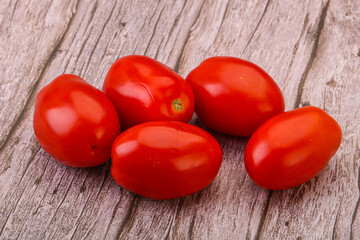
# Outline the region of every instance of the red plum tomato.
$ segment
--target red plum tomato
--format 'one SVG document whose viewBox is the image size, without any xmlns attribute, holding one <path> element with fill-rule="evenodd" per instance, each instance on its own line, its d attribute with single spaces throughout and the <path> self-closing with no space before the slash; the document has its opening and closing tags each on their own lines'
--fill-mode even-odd
<svg viewBox="0 0 360 240">
<path fill-rule="evenodd" d="M 195 111 L 201 121 L 214 130 L 227 134 L 238 136 L 248 137 L 264 122 L 268 119 L 284 111 L 284 100 L 281 91 L 275 82 L 266 72 L 256 65 L 250 62 L 234 57 L 212 57 L 204 61 L 197 67 L 189 73 L 186 80 L 190 83 L 195 95 Z"/>
<path fill-rule="evenodd" d="M 192 194 L 201 190 L 206 187 L 213 181 L 217 174 L 222 162 L 222 151 L 220 145 L 210 134 L 195 126 L 180 122 L 170 121 L 159 121 L 157 122 L 147 122 L 128 129 L 124 132 L 115 140 L 112 150 L 112 161 L 111 172 L 113 177 L 120 186 L 135 193 L 148 198 L 160 200 L 171 199 L 181 197 Z"/>
<path fill-rule="evenodd" d="M 120 132 L 120 125 L 116 110 L 106 95 L 99 90 L 93 87 L 79 77 L 71 74 L 65 74 L 58 77 L 40 91 L 36 97 L 33 124 L 35 134 L 42 148 L 50 155 L 58 161 L 66 165 L 74 167 L 90 167 L 102 164 L 110 159 L 112 143 Z"/>
<path fill-rule="evenodd" d="M 251 179 L 258 185 L 269 190 L 279 190 L 288 189 L 303 184 L 320 172 L 332 157 L 340 146 L 342 135 L 341 128 L 335 120 L 320 108 L 309 106 L 282 113 L 270 119 L 258 128 L 252 136 L 246 146 L 244 160 L 246 170 Z"/>
<path fill-rule="evenodd" d="M 119 59 L 110 67 L 103 85 L 103 92 L 110 98 L 117 110 L 123 130 L 143 122 L 155 121 L 175 121 L 188 122 L 191 118 L 194 112 L 194 94 L 189 84 L 175 72 L 165 65 L 155 60 L 145 56 L 131 55 Z"/>
</svg>

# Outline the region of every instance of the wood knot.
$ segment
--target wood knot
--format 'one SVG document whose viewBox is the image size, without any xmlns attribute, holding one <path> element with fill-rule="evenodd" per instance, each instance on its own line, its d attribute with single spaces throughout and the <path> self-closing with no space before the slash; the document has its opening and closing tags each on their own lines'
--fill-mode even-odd
<svg viewBox="0 0 360 240">
<path fill-rule="evenodd" d="M 81 186 L 80 191 L 80 193 L 82 193 L 86 191 L 86 186 L 82 185 L 84 186 Z"/>
<path fill-rule="evenodd" d="M 332 87 L 336 87 L 337 83 L 333 78 L 328 82 L 327 81 L 326 85 Z"/>
</svg>

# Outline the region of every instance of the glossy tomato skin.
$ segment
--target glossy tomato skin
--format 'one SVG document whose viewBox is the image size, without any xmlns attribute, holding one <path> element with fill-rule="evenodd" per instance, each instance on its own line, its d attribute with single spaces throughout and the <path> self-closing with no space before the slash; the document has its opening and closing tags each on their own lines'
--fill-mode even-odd
<svg viewBox="0 0 360 240">
<path fill-rule="evenodd" d="M 320 108 L 310 106 L 297 109 L 280 114 L 270 119 L 260 126 L 252 136 L 246 146 L 244 160 L 246 170 L 251 179 L 258 185 L 264 188 L 272 190 L 281 190 L 291 188 L 303 184 L 315 176 L 327 163 L 335 153 L 340 146 L 342 134 L 341 128 L 335 120 Z"/>
<path fill-rule="evenodd" d="M 177 198 L 192 194 L 201 190 L 210 184 L 216 176 L 222 163 L 222 150 L 218 143 L 210 134 L 195 126 L 180 122 L 162 121 L 157 122 L 149 122 L 141 124 L 131 128 L 120 134 L 113 144 L 112 153 L 112 161 L 111 172 L 113 177 L 119 185 L 133 192 L 148 198 L 160 200 Z"/>
<path fill-rule="evenodd" d="M 284 111 L 284 100 L 281 91 L 275 82 L 266 72 L 256 65 L 250 62 L 234 57 L 213 57 L 206 60 L 188 74 L 187 79 L 193 89 L 195 96 L 195 111 L 201 121 L 214 130 L 227 134 L 246 137 L 251 135 L 260 125 L 268 119 Z"/>
<path fill-rule="evenodd" d="M 69 74 L 65 74 L 58 77 L 40 91 L 36 98 L 33 125 L 36 136 L 41 146 L 47 153 L 60 162 L 69 166 L 76 167 L 90 167 L 102 164 L 110 159 L 112 143 L 120 132 L 120 125 L 116 110 L 108 98 L 99 90 L 93 87 L 77 76 Z"/>
<path fill-rule="evenodd" d="M 137 124 L 150 121 L 158 121 L 162 120 L 188 122 L 191 118 L 194 112 L 194 94 L 189 84 L 181 77 L 171 69 L 165 65 L 155 60 L 145 56 L 131 55 L 120 58 L 116 61 L 109 70 L 103 85 L 103 91 L 112 101 L 118 112 L 122 128 L 126 129 Z"/>
</svg>

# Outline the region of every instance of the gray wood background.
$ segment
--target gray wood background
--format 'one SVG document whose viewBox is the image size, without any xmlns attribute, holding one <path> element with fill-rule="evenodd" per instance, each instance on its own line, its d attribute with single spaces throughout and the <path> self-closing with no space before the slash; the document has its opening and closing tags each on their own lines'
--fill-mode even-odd
<svg viewBox="0 0 360 240">
<path fill-rule="evenodd" d="M 120 1 L 86 1 L 0 0 L 0 239 L 298 239 L 360 239 L 359 178 L 360 135 L 360 0 L 289 1 L 265 0 L 238 1 L 234 0 Z M 35 98 L 39 90 L 60 74 L 67 73 L 77 74 L 99 89 L 111 64 L 118 58 L 130 54 L 148 55 L 168 65 L 184 77 L 205 58 L 217 55 L 237 56 L 258 64 L 272 76 L 283 91 L 287 110 L 306 105 L 318 106 L 334 117 L 341 125 L 343 132 L 342 146 L 326 167 L 312 180 L 294 189 L 274 192 L 259 188 L 248 177 L 243 165 L 243 154 L 247 139 L 228 136 L 210 131 L 220 143 L 224 152 L 223 164 L 218 176 L 211 186 L 194 195 L 169 201 L 153 201 L 133 194 L 119 187 L 109 174 L 109 163 L 95 168 L 77 169 L 59 164 L 41 149 L 33 133 L 32 122 Z M 191 123 L 207 128 L 194 117 Z"/>
</svg>

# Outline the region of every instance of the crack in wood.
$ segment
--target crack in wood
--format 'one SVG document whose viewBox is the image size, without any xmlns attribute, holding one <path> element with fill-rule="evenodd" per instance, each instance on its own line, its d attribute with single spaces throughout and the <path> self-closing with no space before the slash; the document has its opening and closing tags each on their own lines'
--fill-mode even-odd
<svg viewBox="0 0 360 240">
<path fill-rule="evenodd" d="M 290 72 L 294 62 L 294 59 L 298 51 L 298 48 L 301 40 L 305 32 L 306 26 L 308 25 L 308 21 L 309 13 L 307 13 L 303 22 L 303 26 L 299 37 L 297 41 L 294 46 L 290 62 L 287 72 L 285 76 L 285 79 L 288 79 Z"/>
<path fill-rule="evenodd" d="M 94 222 L 94 223 L 89 229 L 82 239 L 88 239 L 88 236 L 94 227 L 98 222 L 98 220 Z M 75 233 L 78 228 L 79 225 L 76 225 L 75 229 L 71 235 L 72 236 L 68 239 L 70 240 L 74 239 Z M 54 238 L 48 238 L 50 239 L 54 239 Z M 55 238 L 55 240 L 56 239 L 58 238 Z"/>
<path fill-rule="evenodd" d="M 94 227 L 98 224 L 99 220 L 96 220 L 94 223 L 89 229 L 86 234 L 85 234 L 83 239 L 88 239 L 89 234 L 91 233 Z"/>
<path fill-rule="evenodd" d="M 17 5 L 19 0 L 16 0 L 14 6 L 11 17 L 10 18 L 10 24 L 12 22 L 13 18 L 13 17 L 15 14 L 16 8 L 17 10 Z"/>
<path fill-rule="evenodd" d="M 46 162 L 45 167 L 43 171 L 39 177 L 37 178 L 36 179 L 35 183 L 36 183 L 36 185 L 39 185 L 41 183 L 43 175 L 45 174 L 49 161 L 51 157 L 49 156 L 47 161 Z M 35 192 L 37 190 L 38 186 L 36 186 Z M 36 182 L 37 180 L 39 183 L 37 184 Z"/>
<path fill-rule="evenodd" d="M 66 191 L 60 203 L 57 207 L 52 217 L 51 218 L 47 227 L 51 224 L 55 217 L 59 209 L 62 205 L 65 200 L 70 189 L 76 176 L 78 169 L 76 169 L 76 170 L 67 189 L 66 190 Z"/>
<path fill-rule="evenodd" d="M 132 220 L 134 216 L 137 209 L 139 200 L 139 196 L 135 194 L 131 193 L 133 194 L 133 199 L 130 204 L 129 209 L 126 214 L 124 218 L 122 223 L 117 231 L 116 235 L 116 239 L 121 239 L 120 237 L 128 232 L 134 222 Z M 122 231 L 126 230 L 126 232 L 125 233 Z"/>
<path fill-rule="evenodd" d="M 135 38 L 137 39 L 139 34 L 141 33 L 146 23 L 151 23 L 152 21 L 152 20 L 157 12 L 156 10 L 158 9 L 159 3 L 162 1 L 160 0 L 156 2 L 156 7 L 153 9 L 155 9 L 152 14 L 149 21 L 144 21 L 136 37 Z M 157 24 L 160 18 L 160 16 L 165 7 L 166 3 L 165 1 L 165 3 L 160 11 L 159 16 L 157 19 L 156 24 L 154 25 L 156 25 L 153 29 L 155 30 L 157 26 Z M 154 34 L 154 30 L 150 39 L 150 40 L 144 52 L 144 55 L 146 55 L 147 48 L 148 48 L 151 42 L 151 40 Z M 138 46 L 138 42 L 137 42 L 134 49 L 133 53 L 134 55 L 137 51 Z M 118 56 L 119 59 L 120 55 L 120 53 Z"/>
<path fill-rule="evenodd" d="M 252 203 L 250 209 L 249 218 L 247 230 L 245 237 L 246 240 L 250 240 L 251 239 L 250 232 L 251 221 L 253 216 L 254 211 L 254 207 L 256 204 L 258 200 L 258 193 L 255 199 Z"/>
<path fill-rule="evenodd" d="M 193 235 L 194 235 L 193 231 L 196 219 L 196 214 L 194 214 L 191 219 L 188 231 L 188 239 L 195 239 Z"/>
<path fill-rule="evenodd" d="M 17 186 L 16 187 L 16 188 L 20 188 L 19 187 L 30 165 L 34 159 L 37 154 L 40 150 L 41 149 L 39 145 L 37 149 L 35 152 L 35 153 L 32 154 L 26 164 L 26 166 L 24 172 L 22 174 Z"/>
<path fill-rule="evenodd" d="M 350 226 L 350 239 L 354 239 L 353 232 L 354 222 L 355 224 L 357 214 L 360 206 L 360 168 L 359 166 L 358 173 L 358 182 L 359 196 L 357 201 L 355 207 L 354 211 L 352 215 L 352 220 Z"/>
<path fill-rule="evenodd" d="M 159 15 L 154 25 L 153 30 L 148 43 L 144 52 L 144 55 L 147 55 L 148 53 L 149 48 L 152 42 L 153 38 L 155 35 L 157 27 L 163 12 L 165 8 L 165 4 L 166 5 L 165 3 L 160 11 Z"/>
<path fill-rule="evenodd" d="M 88 172 L 84 179 L 83 183 L 79 189 L 79 193 L 77 197 L 76 197 L 77 199 L 80 195 L 81 194 L 85 192 L 86 192 L 87 188 L 85 185 L 87 179 L 90 173 L 91 169 L 90 168 L 90 172 L 89 170 Z"/>
<path fill-rule="evenodd" d="M 114 220 L 118 210 L 118 208 L 120 204 L 122 199 L 120 198 L 118 202 L 115 204 L 114 209 L 111 216 L 110 220 L 105 231 L 104 239 L 108 239 L 107 236 L 110 230 L 110 226 L 111 226 Z"/>
<path fill-rule="evenodd" d="M 110 15 L 109 13 L 109 17 L 106 20 L 103 27 L 100 32 L 99 36 L 96 41 L 94 46 L 88 58 L 88 63 L 86 67 L 85 72 L 87 72 L 89 68 L 92 57 L 94 52 L 97 47 L 100 40 L 103 35 L 103 34 L 108 23 L 112 16 L 117 4 L 117 0 L 115 3 L 115 5 L 112 9 Z M 122 7 L 123 1 L 120 7 L 120 10 Z M 103 56 L 105 55 L 106 51 L 104 51 L 104 55 Z M 103 58 L 102 56 L 101 60 Z M 123 25 L 122 28 L 124 27 Z"/>
<path fill-rule="evenodd" d="M 205 6 L 205 2 L 204 0 L 196 16 L 192 22 L 188 32 L 184 41 L 184 43 L 181 48 L 179 56 L 177 59 L 175 64 L 173 70 L 178 73 L 181 62 L 184 52 L 185 47 L 189 40 L 191 35 L 191 30 L 194 26 L 199 18 L 202 11 L 204 4 Z"/>
<path fill-rule="evenodd" d="M 84 170 L 86 169 L 83 170 L 87 171 L 86 175 L 81 186 L 80 187 L 77 195 L 75 200 L 77 200 L 80 195 L 81 194 L 86 191 L 86 187 L 85 184 L 88 177 L 93 168 L 88 169 Z"/>
<path fill-rule="evenodd" d="M 158 55 L 160 51 L 160 48 L 163 43 L 164 38 L 162 36 L 162 39 L 160 43 L 159 45 L 158 43 L 158 45 L 155 56 L 154 55 L 154 59 L 158 59 Z"/>
<path fill-rule="evenodd" d="M 52 196 L 53 195 L 57 194 L 60 184 L 64 176 L 67 171 L 67 169 L 70 167 L 66 166 L 64 166 L 66 167 L 62 169 L 64 169 L 61 176 L 59 181 L 58 182 L 57 186 L 55 188 L 52 192 Z M 53 202 L 53 200 L 52 198 L 50 202 Z"/>
<path fill-rule="evenodd" d="M 22 239 L 20 238 L 19 238 L 23 230 L 25 225 L 23 224 L 21 227 L 19 232 L 15 239 Z"/>
<path fill-rule="evenodd" d="M 83 50 L 87 44 L 88 41 L 91 35 L 91 30 L 92 32 L 93 26 L 89 31 L 89 32 L 86 37 L 81 46 L 80 49 L 79 53 L 77 54 L 78 58 L 76 60 L 75 67 L 78 63 L 79 59 L 81 59 L 81 57 Z M 91 8 L 90 14 L 90 18 L 89 18 L 88 22 L 91 22 L 93 19 L 96 11 L 98 7 L 98 3 L 96 2 L 95 2 L 92 9 Z M 84 34 L 86 33 L 90 25 L 88 24 L 87 23 L 85 30 L 84 29 Z M 85 19 L 83 17 L 83 21 L 88 21 Z M 113 7 L 112 10 L 113 12 Z M 81 72 L 82 68 L 80 71 Z"/>
<path fill-rule="evenodd" d="M 99 195 L 105 184 L 106 180 L 106 178 L 107 180 L 110 173 L 110 164 L 108 164 L 107 167 L 107 169 L 106 169 L 104 177 L 99 189 L 96 194 L 95 198 L 95 202 L 96 201 Z"/>
<path fill-rule="evenodd" d="M 175 232 L 176 233 L 179 229 L 178 225 L 176 224 L 178 220 L 178 219 L 177 215 L 178 216 L 185 202 L 184 199 L 186 198 L 180 198 L 177 204 L 173 222 L 175 224 L 172 224 L 172 225 L 168 231 L 168 236 L 166 236 L 170 238 L 165 238 L 166 240 L 171 239 L 170 237 L 170 233 L 173 232 Z M 174 229 L 173 231 L 171 230 Z"/>
<path fill-rule="evenodd" d="M 171 221 L 169 225 L 169 227 L 164 239 L 166 240 L 170 239 L 171 230 L 175 221 L 176 221 L 176 218 L 179 212 L 179 209 L 180 203 L 182 200 L 182 198 L 181 198 L 177 200 L 177 204 L 176 206 L 175 213 L 172 217 Z"/>
<path fill-rule="evenodd" d="M 2 227 L 0 231 L 0 238 L 2 234 L 4 229 L 5 229 L 9 219 L 12 213 L 15 212 L 18 205 L 20 201 L 21 200 L 24 193 L 27 188 L 28 184 L 29 183 L 27 183 L 24 188 L 16 202 L 14 207 L 12 208 L 14 209 L 11 209 L 5 221 L 3 226 Z"/>
<path fill-rule="evenodd" d="M 71 235 L 70 240 L 74 239 L 74 237 L 75 233 L 78 228 L 79 224 L 78 223 L 75 227 L 75 228 Z"/>
<path fill-rule="evenodd" d="M 76 227 L 75 228 L 72 234 L 71 240 L 75 234 L 77 230 L 79 225 L 80 225 L 79 221 L 81 217 L 83 214 L 85 208 L 91 196 L 91 194 L 89 194 L 88 198 L 87 198 L 83 207 L 81 210 L 81 211 L 78 217 L 75 222 Z"/>
<path fill-rule="evenodd" d="M 254 239 L 260 239 L 261 233 L 261 231 L 264 225 L 266 218 L 267 212 L 268 214 L 268 209 L 270 204 L 271 196 L 272 198 L 273 191 L 269 191 L 266 202 L 264 208 L 263 212 L 262 212 L 258 228 L 256 233 Z"/>
<path fill-rule="evenodd" d="M 250 37 L 245 46 L 244 50 L 242 51 L 242 55 L 244 54 L 253 37 L 259 26 L 262 21 L 263 18 L 266 13 L 271 0 L 268 0 L 266 4 L 262 14 L 253 32 L 252 32 Z"/>
<path fill-rule="evenodd" d="M 294 106 L 294 108 L 296 108 L 300 107 L 302 97 L 305 83 L 306 80 L 311 68 L 312 68 L 314 61 L 317 55 L 321 33 L 324 26 L 325 20 L 328 10 L 330 2 L 330 1 L 331 0 L 327 1 L 324 7 L 322 8 L 317 29 L 315 33 L 315 38 L 312 50 L 310 56 L 309 60 L 303 73 L 299 84 L 296 98 Z"/>
<path fill-rule="evenodd" d="M 340 210 L 342 203 L 342 198 L 340 202 L 340 203 L 336 216 L 333 228 L 332 235 L 332 239 L 337 239 L 336 236 L 336 229 L 338 222 L 338 218 Z"/>
<path fill-rule="evenodd" d="M 49 12 L 49 10 L 52 4 L 53 4 L 53 0 L 50 0 L 49 5 L 48 3 L 48 7 L 45 12 Z"/>
<path fill-rule="evenodd" d="M 40 200 L 38 205 L 35 210 L 32 214 L 35 215 L 37 214 L 39 209 L 41 208 L 41 203 L 42 205 L 43 200 L 45 197 L 48 191 L 50 184 L 51 183 L 49 183 L 45 191 L 45 192 L 42 197 L 41 200 Z M 49 161 L 48 159 L 46 166 L 47 166 L 47 165 Z"/>
<path fill-rule="evenodd" d="M 182 8 L 180 12 L 175 19 L 171 27 L 168 36 L 169 34 L 169 38 L 167 39 L 168 41 L 171 35 L 172 35 L 174 30 L 177 25 L 181 15 L 182 15 L 184 10 L 187 3 L 187 0 L 185 0 Z M 169 42 L 167 41 L 165 45 Z"/>
<path fill-rule="evenodd" d="M 215 43 L 217 39 L 219 34 L 224 22 L 226 16 L 228 11 L 229 3 L 230 5 L 230 0 L 228 0 L 228 2 L 226 4 L 225 11 L 224 9 L 223 15 L 221 19 L 221 22 L 218 29 L 217 28 L 217 32 L 213 41 L 211 45 L 210 46 L 216 45 L 215 44 Z M 209 53 L 210 48 L 209 48 L 206 53 L 205 55 L 207 55 L 208 51 Z"/>
</svg>

